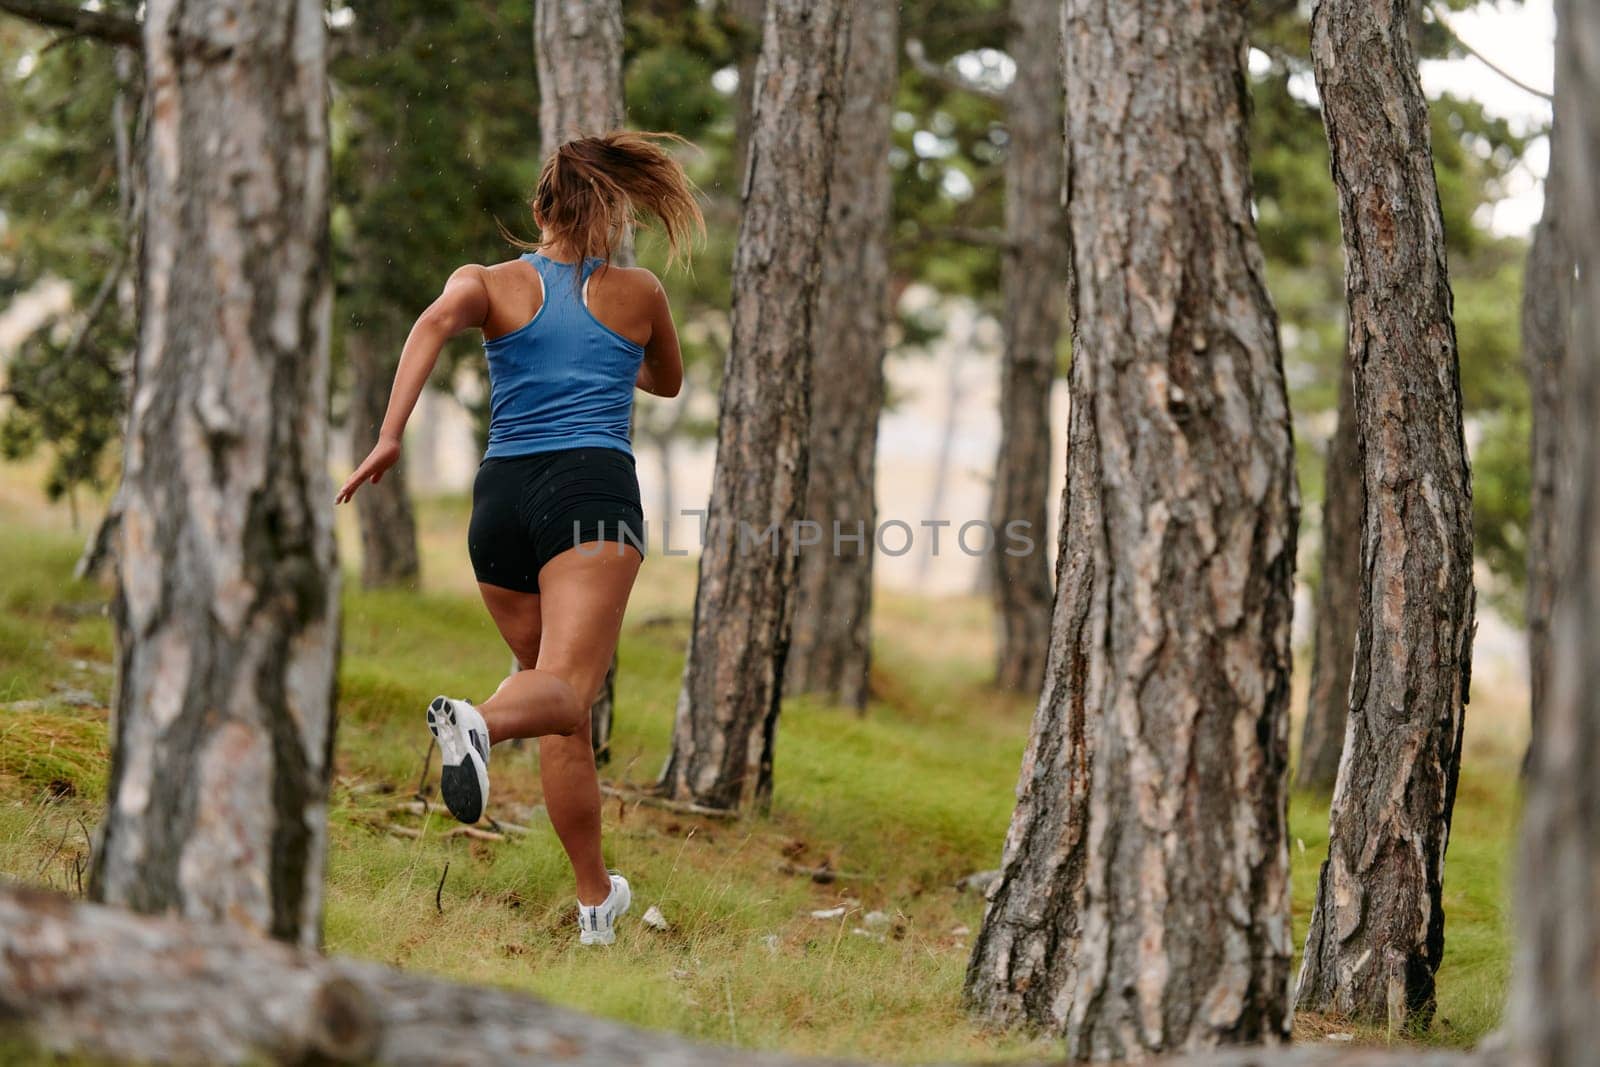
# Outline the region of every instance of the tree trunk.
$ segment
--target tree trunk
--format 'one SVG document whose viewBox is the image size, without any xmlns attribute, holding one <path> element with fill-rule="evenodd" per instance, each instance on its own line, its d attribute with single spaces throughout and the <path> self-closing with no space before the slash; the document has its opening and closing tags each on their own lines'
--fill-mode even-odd
<svg viewBox="0 0 1600 1067">
<path fill-rule="evenodd" d="M 948 359 L 945 371 L 944 411 L 940 420 L 938 444 L 933 459 L 933 474 L 926 512 L 927 520 L 939 521 L 944 519 L 955 446 L 966 391 L 962 376 L 967 356 L 977 343 L 977 328 L 975 319 L 966 319 L 960 338 L 952 337 L 946 348 Z M 928 581 L 934 558 L 931 543 L 928 552 L 918 552 L 916 578 L 919 584 Z"/>
<path fill-rule="evenodd" d="M 967 972 L 968 1005 L 990 1021 L 1062 1031 L 1072 1059 L 1116 1059 L 1285 1039 L 1290 948 L 1286 786 L 1292 592 L 1298 503 L 1281 354 L 1252 217 L 1247 151 L 1243 5 L 1219 0 L 1070 0 L 1065 15 L 1071 237 L 1077 300 L 1066 493 L 1052 642 L 1002 865 Z"/>
<path fill-rule="evenodd" d="M 1296 783 L 1302 789 L 1332 792 L 1344 743 L 1351 672 L 1360 620 L 1362 488 L 1362 471 L 1350 360 L 1347 355 L 1341 370 L 1336 426 L 1326 454 L 1321 531 L 1321 571 L 1315 606 L 1311 677 Z"/>
<path fill-rule="evenodd" d="M 870 686 L 873 532 L 877 524 L 875 492 L 877 432 L 884 394 L 883 368 L 890 311 L 888 299 L 888 247 L 891 187 L 889 161 L 892 98 L 896 83 L 898 10 L 894 4 L 864 4 L 852 25 L 832 171 L 815 333 L 826 342 L 816 346 L 812 358 L 811 421 L 805 517 L 820 524 L 820 543 L 802 550 L 797 581 L 797 604 L 787 668 L 787 691 L 821 693 L 840 704 L 864 711 Z M 841 540 L 863 530 L 862 542 Z M 835 527 L 842 537 L 836 550 Z"/>
<path fill-rule="evenodd" d="M 560 1063 L 572 1067 L 824 1067 L 846 1063 L 715 1045 L 600 1019 L 507 990 L 476 987 L 346 958 L 329 958 L 251 937 L 228 927 L 143 918 L 36 890 L 0 886 L 0 1010 L 6 1050 L 20 1055 L 36 1046 L 40 1063 L 62 1054 L 104 1062 L 195 1064 L 366 1064 L 378 1067 L 432 1067 L 440 1063 Z M 1282 1049 L 1265 1061 L 1257 1050 L 1215 1053 L 1173 1067 L 1490 1067 L 1493 1056 L 1415 1047 L 1395 1051 L 1325 1046 Z"/>
<path fill-rule="evenodd" d="M 1525 269 L 1521 325 L 1522 345 L 1531 401 L 1530 498 L 1526 579 L 1526 618 L 1530 663 L 1530 745 L 1527 763 L 1530 769 L 1539 736 L 1547 677 L 1548 634 L 1555 591 L 1554 558 L 1556 488 L 1561 468 L 1560 435 L 1564 361 L 1568 338 L 1574 258 L 1563 229 L 1566 223 L 1562 215 L 1561 151 L 1555 121 L 1549 134 L 1550 152 L 1541 218 L 1534 229 Z"/>
<path fill-rule="evenodd" d="M 540 99 L 540 128 L 543 153 L 547 156 L 568 139 L 608 132 L 623 126 L 625 111 L 622 76 L 623 24 L 619 0 L 535 0 L 535 50 Z"/>
<path fill-rule="evenodd" d="M 767 0 L 729 0 L 732 13 L 748 42 L 739 52 L 735 131 L 735 154 L 741 186 L 745 178 L 752 129 L 755 92 L 755 75 L 763 38 Z"/>
<path fill-rule="evenodd" d="M 1298 1008 L 1399 1026 L 1411 1015 L 1426 1023 L 1434 1007 L 1434 977 L 1443 947 L 1441 876 L 1458 773 L 1473 627 L 1471 487 L 1463 436 L 1457 354 L 1441 217 L 1431 160 L 1428 115 L 1407 30 L 1407 0 L 1322 0 L 1313 16 L 1313 55 L 1346 246 L 1349 342 L 1363 471 L 1360 616 L 1344 750 L 1332 803 L 1329 856 L 1321 871 L 1297 995 Z"/>
<path fill-rule="evenodd" d="M 405 335 L 398 319 L 407 313 L 393 303 L 388 282 L 375 267 L 389 259 L 388 230 L 370 221 L 348 228 L 355 245 L 351 265 L 341 278 L 351 284 L 348 299 L 341 300 L 342 345 L 349 372 L 348 421 L 353 459 L 358 463 L 375 445 L 387 411 Z M 421 573 L 416 519 L 410 491 L 410 463 L 406 452 L 421 452 L 413 433 L 411 443 L 380 481 L 367 483 L 354 498 L 362 547 L 362 584 L 369 588 L 417 585 Z M 360 195 L 377 194 L 394 182 L 398 130 L 357 109 L 348 122 Z M 396 44 L 373 26 L 363 29 L 359 51 L 373 57 Z"/>
<path fill-rule="evenodd" d="M 1071 257 L 1061 201 L 1063 178 L 1063 107 L 1059 41 L 1060 0 L 1012 0 L 1009 49 L 1017 70 L 1007 97 L 1006 218 L 1007 245 L 1002 264 L 1005 344 L 1001 367 L 1001 431 L 990 520 L 997 543 L 990 556 L 998 636 L 996 684 L 1004 690 L 1036 693 L 1043 677 L 1053 597 L 1048 556 L 1043 547 L 1047 536 L 1051 457 L 1050 404 Z M 1024 521 L 1036 550 L 1018 555 L 1005 552 L 1007 525 Z"/>
<path fill-rule="evenodd" d="M 130 47 L 117 47 L 113 60 L 117 83 L 111 118 L 117 181 L 118 217 L 127 247 L 125 263 L 142 264 L 142 233 L 145 192 L 144 156 L 148 111 L 141 57 Z M 121 513 L 120 485 L 88 539 L 74 569 L 75 579 L 98 579 L 110 563 Z M 124 287 L 119 280 L 115 290 L 123 314 L 137 329 L 140 321 L 140 285 Z M 124 384 L 125 396 L 131 397 L 135 390 L 131 362 Z"/>
<path fill-rule="evenodd" d="M 308 946 L 320 939 L 325 801 L 332 741 L 339 594 L 326 463 L 329 298 L 327 237 L 328 161 L 323 8 L 315 2 L 149 0 L 143 29 L 150 100 L 141 337 L 124 466 L 115 612 L 119 666 L 108 806 L 90 882 L 95 899 L 141 910 L 219 919 Z"/>
<path fill-rule="evenodd" d="M 409 492 L 404 456 L 376 483 L 369 483 L 355 496 L 362 544 L 362 584 L 368 588 L 415 585 L 420 575 L 416 523 Z M 345 332 L 344 347 L 351 373 L 349 408 L 352 454 L 359 459 L 374 445 L 385 414 L 397 364 L 399 346 L 390 343 L 388 335 L 368 324 Z"/>
<path fill-rule="evenodd" d="M 1600 986 L 1600 779 L 1594 771 L 1600 764 L 1600 436 L 1595 433 L 1594 413 L 1600 410 L 1600 181 L 1600 115 L 1593 103 L 1600 95 L 1600 7 L 1582 0 L 1557 2 L 1557 122 L 1561 138 L 1552 142 L 1551 169 L 1562 176 L 1559 200 L 1553 207 L 1580 262 L 1580 281 L 1573 293 L 1576 316 L 1560 378 L 1565 417 L 1559 427 L 1562 468 L 1554 500 L 1554 579 L 1538 743 L 1534 747 L 1522 836 L 1522 875 L 1518 893 L 1520 941 L 1510 1015 L 1513 1037 L 1524 1063 L 1559 1066 L 1591 1063 L 1600 1044 L 1600 1020 L 1595 993 Z"/>
<path fill-rule="evenodd" d="M 626 119 L 623 82 L 623 23 L 620 0 L 537 0 L 535 7 L 535 54 L 540 93 L 540 125 L 543 154 L 547 157 L 568 139 L 606 133 L 621 127 Z M 591 709 L 591 734 L 597 765 L 604 765 L 609 759 L 615 704 L 616 654 Z M 624 268 L 633 264 L 632 234 L 628 232 L 611 260 Z"/>
<path fill-rule="evenodd" d="M 717 457 L 700 566 L 692 634 L 669 756 L 659 787 L 673 798 L 719 808 L 765 807 L 771 796 L 773 747 L 792 617 L 796 572 L 796 525 L 803 515 L 806 492 L 812 346 L 822 253 L 820 221 L 829 217 L 830 180 L 853 5 L 845 0 L 771 0 L 760 61 L 743 219 L 733 262 L 732 339 L 720 396 Z"/>
</svg>

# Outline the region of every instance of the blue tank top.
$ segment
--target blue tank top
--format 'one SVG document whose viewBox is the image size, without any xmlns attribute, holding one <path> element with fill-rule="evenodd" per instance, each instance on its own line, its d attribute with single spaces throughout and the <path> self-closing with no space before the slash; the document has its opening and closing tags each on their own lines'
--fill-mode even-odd
<svg viewBox="0 0 1600 1067">
<path fill-rule="evenodd" d="M 602 260 L 589 258 L 576 278 L 578 265 L 554 261 L 536 252 L 521 257 L 537 269 L 544 289 L 540 310 L 523 327 L 484 342 L 490 381 L 490 428 L 485 459 L 583 447 L 610 447 L 631 455 L 630 425 L 635 383 L 645 348 L 615 332 L 595 318 L 583 300 L 583 287 Z"/>
</svg>

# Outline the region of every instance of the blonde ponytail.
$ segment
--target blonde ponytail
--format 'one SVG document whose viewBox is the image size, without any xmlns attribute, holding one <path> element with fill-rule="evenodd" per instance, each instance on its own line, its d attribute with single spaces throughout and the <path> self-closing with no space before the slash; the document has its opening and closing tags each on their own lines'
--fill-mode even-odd
<svg viewBox="0 0 1600 1067">
<path fill-rule="evenodd" d="M 693 185 L 681 165 L 662 145 L 687 143 L 673 134 L 614 131 L 603 135 L 576 139 L 562 144 L 544 164 L 530 205 L 547 243 L 569 247 L 584 256 L 609 260 L 629 227 L 654 217 L 669 243 L 669 263 L 687 255 L 694 236 L 704 233 L 704 223 Z"/>
</svg>

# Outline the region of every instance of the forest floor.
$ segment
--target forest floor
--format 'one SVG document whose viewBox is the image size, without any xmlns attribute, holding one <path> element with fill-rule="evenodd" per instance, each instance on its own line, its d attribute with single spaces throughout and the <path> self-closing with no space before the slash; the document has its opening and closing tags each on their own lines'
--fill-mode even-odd
<svg viewBox="0 0 1600 1067">
<path fill-rule="evenodd" d="M 987 605 L 975 598 L 931 599 L 885 593 L 879 602 L 872 704 L 864 717 L 804 699 L 787 701 L 780 724 L 772 815 L 727 822 L 679 815 L 611 797 L 605 809 L 608 863 L 631 878 L 635 907 L 610 951 L 578 947 L 569 870 L 541 808 L 536 747 L 496 750 L 491 815 L 531 830 L 497 842 L 449 835 L 456 824 L 436 808 L 412 810 L 427 740 L 421 709 L 437 692 L 476 698 L 491 692 L 510 662 L 477 599 L 460 549 L 466 502 L 446 499 L 423 507 L 425 586 L 421 592 L 364 592 L 347 579 L 326 921 L 327 949 L 474 982 L 499 984 L 622 1021 L 740 1045 L 903 1061 L 1049 1056 L 1056 1042 L 983 1032 L 961 1012 L 961 980 L 983 898 L 954 886 L 965 875 L 997 865 L 1033 704 L 986 688 L 990 643 Z M 104 589 L 70 578 L 83 535 L 33 491 L 37 473 L 0 467 L 0 875 L 78 893 L 107 780 L 107 706 L 113 671 Z M 1396 1039 L 1466 1047 L 1497 1026 L 1509 971 L 1508 869 L 1518 804 L 1515 772 L 1522 696 L 1479 687 L 1469 712 L 1466 757 L 1446 871 L 1446 953 L 1439 975 L 1439 1011 L 1430 1029 Z M 693 562 L 656 556 L 645 565 L 621 645 L 612 783 L 651 782 L 666 756 L 693 596 Z M 1326 798 L 1297 794 L 1290 800 L 1296 940 L 1300 944 L 1326 839 Z M 1301 1038 L 1383 1042 L 1387 1036 L 1301 1016 L 1295 1026 Z M 793 870 L 823 867 L 840 873 L 824 884 Z M 658 931 L 639 920 L 654 905 L 669 925 Z M 348 547 L 352 515 L 341 515 L 341 539 Z M 436 797 L 437 759 L 424 792 Z"/>
</svg>

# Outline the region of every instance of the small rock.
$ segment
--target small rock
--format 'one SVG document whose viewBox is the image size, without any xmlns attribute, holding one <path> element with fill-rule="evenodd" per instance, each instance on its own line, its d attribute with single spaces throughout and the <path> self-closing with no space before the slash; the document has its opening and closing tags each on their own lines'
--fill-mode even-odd
<svg viewBox="0 0 1600 1067">
<path fill-rule="evenodd" d="M 965 937 L 971 934 L 969 925 L 959 925 L 952 929 L 951 935 L 957 937 Z"/>
<path fill-rule="evenodd" d="M 1353 1041 L 1355 1034 L 1348 1032 L 1337 1032 L 1326 1035 L 1326 1041 L 1345 1042 Z"/>
<path fill-rule="evenodd" d="M 669 925 L 659 907 L 652 905 L 647 909 L 642 918 L 644 924 L 658 930 L 666 930 Z"/>
<path fill-rule="evenodd" d="M 85 689 L 61 686 L 56 686 L 56 698 L 60 703 L 76 707 L 86 707 L 95 706 L 99 703 L 94 694 Z"/>
<path fill-rule="evenodd" d="M 814 910 L 810 913 L 812 918 L 822 920 L 829 920 L 841 917 L 845 914 L 846 909 L 842 906 L 829 909 Z"/>
<path fill-rule="evenodd" d="M 973 891 L 986 894 L 989 889 L 1000 880 L 1000 871 L 996 869 L 976 872 L 963 878 L 956 883 L 957 891 Z"/>
<path fill-rule="evenodd" d="M 856 927 L 851 930 L 853 935 L 865 937 L 880 942 L 886 941 L 883 934 L 874 932 L 861 927 Z"/>
<path fill-rule="evenodd" d="M 866 914 L 863 918 L 863 924 L 870 929 L 877 929 L 888 926 L 890 922 L 890 916 L 883 911 L 875 910 Z"/>
</svg>

